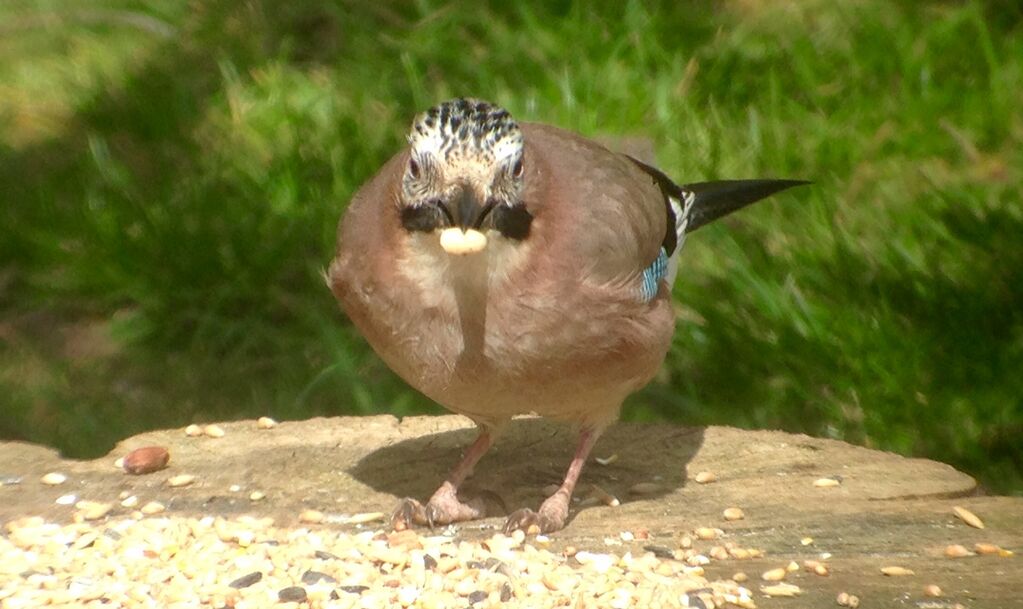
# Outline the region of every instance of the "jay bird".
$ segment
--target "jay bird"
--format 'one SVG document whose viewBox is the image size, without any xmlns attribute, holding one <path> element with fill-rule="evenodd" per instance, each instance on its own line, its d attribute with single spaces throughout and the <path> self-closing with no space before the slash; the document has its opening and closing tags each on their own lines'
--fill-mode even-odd
<svg viewBox="0 0 1023 609">
<path fill-rule="evenodd" d="M 506 110 L 485 101 L 463 98 L 444 102 L 415 117 L 406 146 L 355 194 L 338 227 L 338 249 L 326 278 L 341 306 L 378 355 L 411 386 L 448 409 L 475 421 L 479 435 L 428 502 L 403 498 L 390 520 L 397 530 L 416 524 L 445 524 L 485 517 L 482 499 L 461 500 L 457 490 L 512 416 L 530 413 L 574 424 L 580 429 L 577 447 L 561 486 L 537 510 L 521 509 L 510 514 L 504 528 L 552 532 L 565 527 L 571 497 L 587 457 L 603 429 L 617 418 L 624 399 L 650 381 L 667 355 L 675 324 L 671 293 L 679 252 L 688 233 L 713 220 L 774 193 L 807 182 L 792 180 L 732 180 L 679 185 L 655 168 L 571 132 L 543 124 L 517 122 Z"/>
</svg>

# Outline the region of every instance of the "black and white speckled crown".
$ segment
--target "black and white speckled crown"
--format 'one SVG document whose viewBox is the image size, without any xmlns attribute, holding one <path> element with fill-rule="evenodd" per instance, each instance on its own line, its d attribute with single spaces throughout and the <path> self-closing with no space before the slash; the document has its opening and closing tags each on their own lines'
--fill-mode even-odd
<svg viewBox="0 0 1023 609">
<path fill-rule="evenodd" d="M 462 158 L 467 156 L 491 162 L 499 161 L 521 154 L 523 138 L 518 124 L 505 109 L 485 101 L 471 98 L 458 98 L 441 103 L 418 115 L 413 124 L 408 139 L 413 149 L 420 154 L 427 153 L 435 155 L 449 162 L 468 159 Z"/>
</svg>

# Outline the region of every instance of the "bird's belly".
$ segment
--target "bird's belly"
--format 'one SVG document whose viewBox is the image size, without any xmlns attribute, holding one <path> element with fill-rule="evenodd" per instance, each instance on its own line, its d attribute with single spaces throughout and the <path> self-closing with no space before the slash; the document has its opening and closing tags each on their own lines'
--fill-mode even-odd
<svg viewBox="0 0 1023 609">
<path fill-rule="evenodd" d="M 446 408 L 481 422 L 499 422 L 515 415 L 534 413 L 554 419 L 583 423 L 603 424 L 616 417 L 624 397 L 646 384 L 653 377 L 667 352 L 674 324 L 668 297 L 650 303 L 638 304 L 604 303 L 599 307 L 559 306 L 555 310 L 526 306 L 488 309 L 488 315 L 474 323 L 441 315 L 423 315 L 383 335 L 380 328 L 362 331 L 379 355 L 412 386 Z"/>
</svg>

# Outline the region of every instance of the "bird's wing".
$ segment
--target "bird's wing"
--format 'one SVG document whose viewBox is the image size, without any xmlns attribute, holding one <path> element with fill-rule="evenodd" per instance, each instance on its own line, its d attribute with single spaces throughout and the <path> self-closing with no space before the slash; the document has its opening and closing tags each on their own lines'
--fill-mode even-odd
<svg viewBox="0 0 1023 609">
<path fill-rule="evenodd" d="M 664 275 L 669 284 L 673 283 L 677 268 L 677 259 L 687 234 L 709 223 L 771 195 L 795 186 L 809 184 L 809 181 L 780 179 L 722 180 L 678 185 L 659 170 L 630 156 L 632 162 L 653 179 L 662 193 L 664 206 L 668 219 L 667 228 L 662 245 L 664 252 L 668 259 L 668 267 Z"/>
<path fill-rule="evenodd" d="M 524 158 L 528 168 L 533 163 L 523 200 L 535 218 L 530 238 L 547 263 L 566 277 L 574 277 L 590 285 L 608 286 L 614 289 L 642 291 L 644 270 L 656 264 L 662 253 L 662 243 L 668 227 L 663 195 L 657 184 L 627 156 L 612 152 L 592 140 L 551 126 L 527 123 L 522 125 L 526 147 Z"/>
</svg>

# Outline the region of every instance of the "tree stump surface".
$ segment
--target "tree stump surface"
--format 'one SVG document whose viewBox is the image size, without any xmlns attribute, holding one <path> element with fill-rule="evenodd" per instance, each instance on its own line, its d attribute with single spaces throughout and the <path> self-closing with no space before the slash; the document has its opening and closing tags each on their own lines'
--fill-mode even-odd
<svg viewBox="0 0 1023 609">
<path fill-rule="evenodd" d="M 861 607 L 1023 607 L 1023 498 L 983 496 L 971 477 L 944 464 L 853 446 L 842 442 L 772 431 L 747 431 L 724 427 L 686 428 L 660 424 L 621 423 L 610 428 L 598 443 L 593 456 L 617 458 L 606 466 L 590 459 L 576 494 L 584 498 L 593 483 L 621 499 L 621 506 L 575 505 L 568 528 L 551 536 L 554 551 L 570 545 L 595 552 L 642 553 L 644 544 L 678 547 L 680 537 L 702 526 L 722 529 L 720 540 L 694 542 L 702 550 L 729 541 L 766 552 L 763 559 L 714 561 L 706 567 L 708 578 L 730 578 L 737 570 L 747 573 L 758 607 L 831 607 L 842 590 L 861 598 Z M 459 416 L 397 418 L 386 416 L 321 418 L 258 429 L 254 421 L 223 423 L 223 438 L 187 437 L 182 429 L 147 432 L 123 441 L 106 457 L 90 461 L 63 460 L 53 449 L 17 442 L 0 443 L 0 535 L 6 522 L 29 514 L 67 523 L 74 507 L 55 504 L 56 497 L 68 494 L 117 506 L 108 518 L 123 517 L 132 511 L 117 504 L 122 491 L 167 504 L 167 515 L 272 516 L 280 526 L 298 525 L 299 512 L 311 508 L 330 514 L 390 511 L 401 496 L 427 499 L 475 436 L 471 423 Z M 456 527 L 465 539 L 487 538 L 503 523 L 504 510 L 540 506 L 545 486 L 560 482 L 576 443 L 573 429 L 534 418 L 513 420 L 464 488 L 463 496 L 487 496 L 494 517 Z M 801 597 L 769 599 L 759 592 L 762 571 L 819 557 L 828 552 L 829 577 L 798 571 L 785 580 L 803 588 Z M 169 448 L 170 467 L 152 474 L 131 476 L 115 467 L 114 461 L 132 449 L 153 444 Z M 954 559 L 943 556 L 946 546 L 957 543 L 971 549 L 981 541 L 1016 552 L 1014 556 L 982 555 Z M 953 515 L 953 506 L 967 507 L 985 522 L 984 530 L 969 527 Z M 193 473 L 198 481 L 182 489 L 166 486 L 168 476 Z M 623 532 L 649 531 L 649 539 L 607 545 Z M 68 475 L 66 483 L 47 487 L 39 478 L 54 470 Z M 914 575 L 889 577 L 880 568 L 894 565 L 913 570 Z M 741 507 L 746 518 L 729 522 L 721 514 L 726 507 Z M 713 471 L 717 481 L 703 485 L 691 479 L 698 471 Z M 927 584 L 938 584 L 946 594 L 940 599 L 922 595 Z M 842 481 L 836 487 L 816 487 L 813 482 L 828 476 Z M 630 491 L 637 483 L 651 483 L 640 496 Z M 260 502 L 248 499 L 252 490 L 266 494 Z"/>
</svg>

